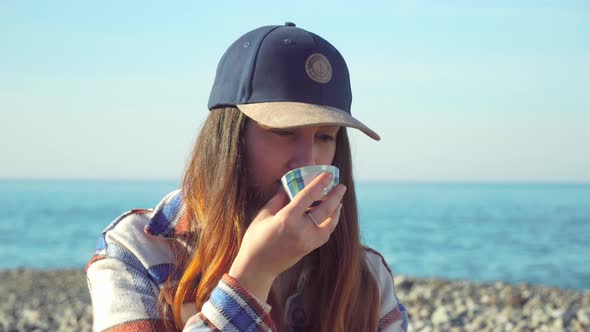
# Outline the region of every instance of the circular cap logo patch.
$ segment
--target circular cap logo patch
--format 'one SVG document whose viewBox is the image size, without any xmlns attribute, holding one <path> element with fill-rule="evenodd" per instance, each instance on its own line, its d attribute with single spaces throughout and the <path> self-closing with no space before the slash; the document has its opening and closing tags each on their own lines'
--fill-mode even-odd
<svg viewBox="0 0 590 332">
<path fill-rule="evenodd" d="M 319 83 L 327 83 L 331 80 L 332 76 L 332 68 L 330 63 L 328 59 L 322 54 L 318 53 L 313 53 L 315 54 L 310 55 L 306 62 L 305 67 L 307 73 L 310 78 L 315 81 Z"/>
</svg>

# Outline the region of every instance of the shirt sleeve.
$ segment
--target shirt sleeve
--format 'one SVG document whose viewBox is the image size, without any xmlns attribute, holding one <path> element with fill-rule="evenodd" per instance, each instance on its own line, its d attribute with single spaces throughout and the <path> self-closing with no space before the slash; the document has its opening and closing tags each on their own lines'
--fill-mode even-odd
<svg viewBox="0 0 590 332">
<path fill-rule="evenodd" d="M 92 301 L 93 319 L 93 331 L 98 332 L 106 331 L 115 332 L 147 331 L 148 332 L 165 331 L 163 322 L 158 315 L 158 289 L 154 282 L 142 271 L 117 259 L 109 258 L 95 257 L 87 267 L 87 281 Z"/>
<path fill-rule="evenodd" d="M 142 331 L 164 331 L 163 321 L 158 315 L 158 293 L 157 286 L 151 281 L 150 277 L 116 259 L 99 259 L 91 264 L 87 270 L 87 277 L 93 305 L 93 322 L 95 331 L 121 332 Z M 270 306 L 262 304 L 239 285 L 237 281 L 226 274 L 213 291 L 210 298 L 203 306 L 202 311 L 192 316 L 187 322 L 183 330 L 187 332 L 223 331 L 277 331 L 270 315 Z"/>
<path fill-rule="evenodd" d="M 201 312 L 191 317 L 186 324 L 183 332 L 227 331 L 277 331 L 270 315 L 270 306 L 261 303 L 248 292 L 240 286 L 238 282 L 226 273 L 212 293 L 209 300 L 203 306 Z"/>
<path fill-rule="evenodd" d="M 145 218 L 137 214 L 133 214 L 116 221 L 105 230 L 99 239 L 95 254 L 88 264 L 86 270 L 87 280 L 92 302 L 93 318 L 93 332 L 132 332 L 139 331 L 156 332 L 166 331 L 158 307 L 158 301 L 160 290 L 173 267 L 169 245 L 163 240 L 146 235 L 143 230 Z M 270 315 L 270 306 L 259 301 L 239 285 L 237 281 L 228 275 L 224 275 L 201 310 L 187 320 L 183 331 L 275 331 L 276 329 Z"/>
<path fill-rule="evenodd" d="M 161 285 L 167 278 L 172 268 L 169 245 L 166 241 L 150 237 L 145 233 L 143 229 L 150 216 L 149 210 L 129 211 L 113 221 L 103 232 L 99 237 L 95 253 L 86 267 L 86 275 L 92 303 L 93 319 L 93 332 L 107 331 L 111 332 L 134 331 L 164 331 L 163 323 L 158 310 L 158 299 Z"/>
</svg>

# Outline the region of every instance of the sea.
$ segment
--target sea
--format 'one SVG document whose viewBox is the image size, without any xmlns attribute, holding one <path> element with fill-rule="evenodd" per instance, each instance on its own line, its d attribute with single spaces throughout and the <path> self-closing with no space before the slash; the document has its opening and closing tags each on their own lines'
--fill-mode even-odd
<svg viewBox="0 0 590 332">
<path fill-rule="evenodd" d="M 365 182 L 359 181 L 356 185 L 360 216 L 361 237 L 364 243 L 382 253 L 396 275 L 488 282 L 525 283 L 580 290 L 590 290 L 590 183 L 469 183 Z M 164 195 L 178 187 L 178 181 L 100 180 L 0 180 L 0 270 L 18 268 L 50 269 L 83 268 L 92 256 L 99 234 L 117 216 L 131 208 L 153 208 Z"/>
</svg>

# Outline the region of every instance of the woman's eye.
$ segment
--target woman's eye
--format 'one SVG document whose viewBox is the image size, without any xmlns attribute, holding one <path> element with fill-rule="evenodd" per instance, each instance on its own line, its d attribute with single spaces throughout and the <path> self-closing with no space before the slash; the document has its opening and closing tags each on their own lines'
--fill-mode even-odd
<svg viewBox="0 0 590 332">
<path fill-rule="evenodd" d="M 318 136 L 319 140 L 325 142 L 330 142 L 335 140 L 335 137 L 331 135 L 325 134 L 321 134 L 319 135 Z"/>
</svg>

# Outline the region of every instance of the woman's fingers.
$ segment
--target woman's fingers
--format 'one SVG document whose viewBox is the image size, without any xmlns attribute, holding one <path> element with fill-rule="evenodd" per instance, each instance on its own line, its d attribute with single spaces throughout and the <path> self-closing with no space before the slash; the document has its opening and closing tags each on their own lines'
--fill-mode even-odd
<svg viewBox="0 0 590 332">
<path fill-rule="evenodd" d="M 288 197 L 281 187 L 270 200 L 263 207 L 259 212 L 258 215 L 259 218 L 264 218 L 269 216 L 273 216 L 281 210 L 285 205 L 288 201 Z"/>
<path fill-rule="evenodd" d="M 295 196 L 291 202 L 291 209 L 293 213 L 302 213 L 306 211 L 314 202 L 322 198 L 322 193 L 325 188 L 330 185 L 333 176 L 331 173 L 325 172 L 316 177 L 312 182 L 307 185 Z"/>
<path fill-rule="evenodd" d="M 293 198 L 287 210 L 295 215 L 301 215 L 310 208 L 310 207 L 314 202 L 322 199 L 322 194 L 325 188 L 329 186 L 332 180 L 333 176 L 331 173 L 326 172 L 321 174 L 318 176 Z"/>
<path fill-rule="evenodd" d="M 324 222 L 319 225 L 319 228 L 324 229 L 330 234 L 334 231 L 339 221 L 342 207 L 342 204 L 340 203 L 333 212 L 332 215 L 327 218 Z"/>
<path fill-rule="evenodd" d="M 324 173 L 307 186 L 289 203 L 287 195 L 282 191 L 277 192 L 259 212 L 247 229 L 242 240 L 240 249 L 230 271 L 230 275 L 241 278 L 240 280 L 274 280 L 276 276 L 292 266 L 305 255 L 327 242 L 338 223 L 340 216 L 341 201 L 346 189 L 345 185 L 340 184 L 330 191 L 326 197 L 322 199 L 322 191 L 332 182 L 331 175 Z M 310 208 L 311 203 L 322 200 L 320 205 Z M 312 224 L 312 216 L 318 226 Z M 311 215 L 306 215 L 307 210 Z"/>
<path fill-rule="evenodd" d="M 344 195 L 346 191 L 346 187 L 340 183 L 330 191 L 321 204 L 308 210 L 313 213 L 313 216 L 319 225 L 323 224 L 325 220 L 332 216 L 340 204 Z"/>
</svg>

